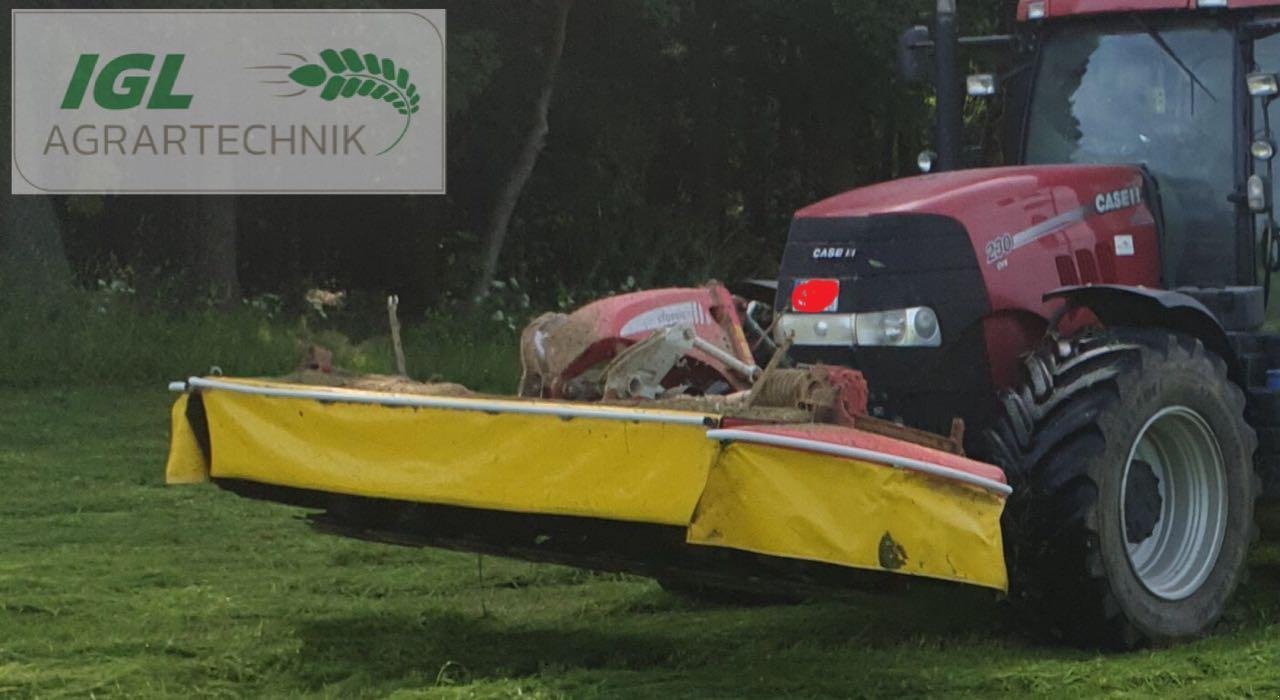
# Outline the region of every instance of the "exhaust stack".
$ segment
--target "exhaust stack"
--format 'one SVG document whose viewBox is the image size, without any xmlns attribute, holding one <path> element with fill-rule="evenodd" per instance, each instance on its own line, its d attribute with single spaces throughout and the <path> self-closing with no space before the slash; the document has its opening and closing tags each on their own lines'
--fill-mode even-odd
<svg viewBox="0 0 1280 700">
<path fill-rule="evenodd" d="M 938 155 L 936 170 L 945 171 L 961 168 L 961 150 L 963 96 L 960 89 L 960 78 L 958 70 L 958 21 L 955 0 L 937 0 L 933 36 L 936 83 L 936 105 L 935 148 Z"/>
</svg>

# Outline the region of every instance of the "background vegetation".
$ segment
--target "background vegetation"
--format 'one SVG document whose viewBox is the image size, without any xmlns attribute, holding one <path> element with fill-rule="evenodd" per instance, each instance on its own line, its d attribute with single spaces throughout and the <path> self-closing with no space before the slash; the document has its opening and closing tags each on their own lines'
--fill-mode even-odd
<svg viewBox="0 0 1280 700">
<path fill-rule="evenodd" d="M 275 372 L 293 362 L 296 346 L 317 330 L 341 331 L 356 346 L 385 331 L 384 295 L 399 294 L 403 319 L 411 328 L 464 317 L 477 322 L 435 325 L 418 339 L 454 342 L 456 332 L 498 337 L 536 311 L 568 305 L 618 289 L 774 275 L 789 217 L 795 208 L 839 191 L 914 170 L 915 153 L 929 141 L 929 94 L 917 86 L 896 84 L 893 63 L 896 34 L 930 14 L 931 0 L 885 3 L 862 0 L 609 0 L 605 2 L 468 0 L 442 3 L 448 12 L 448 195 L 435 197 L 353 196 L 90 196 L 12 197 L 3 186 L 4 237 L 0 239 L 0 384 L 78 381 L 158 380 L 218 365 L 239 373 Z M 304 291 L 316 287 L 347 292 L 346 312 L 300 329 Z M 1012 0 L 969 0 L 960 7 L 969 31 L 987 31 L 1008 21 Z M 531 138 L 541 147 L 529 177 L 520 189 L 498 250 L 491 236 Z M 8 71 L 0 71 L 0 100 L 9 100 Z M 539 98 L 551 86 L 547 113 L 539 113 Z M 491 284 L 484 265 L 491 254 L 497 261 Z M 417 363 L 415 373 L 454 370 Z M 46 1 L 23 4 L 57 7 L 68 3 Z M 275 7 L 315 6 L 281 1 Z"/>
</svg>

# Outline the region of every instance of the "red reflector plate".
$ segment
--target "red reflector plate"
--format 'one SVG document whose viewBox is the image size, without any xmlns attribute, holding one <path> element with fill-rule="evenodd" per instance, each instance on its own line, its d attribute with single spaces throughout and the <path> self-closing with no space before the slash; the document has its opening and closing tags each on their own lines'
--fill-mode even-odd
<svg viewBox="0 0 1280 700">
<path fill-rule="evenodd" d="M 836 312 L 838 306 L 839 286 L 839 279 L 816 279 L 798 280 L 791 295 L 791 305 L 794 310 L 804 313 Z"/>
</svg>

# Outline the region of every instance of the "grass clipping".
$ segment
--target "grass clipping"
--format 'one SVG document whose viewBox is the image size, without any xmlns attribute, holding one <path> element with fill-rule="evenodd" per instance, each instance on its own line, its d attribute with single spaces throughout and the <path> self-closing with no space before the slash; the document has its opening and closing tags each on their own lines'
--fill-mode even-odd
<svg viewBox="0 0 1280 700">
<path fill-rule="evenodd" d="M 462 384 L 448 382 L 421 382 L 402 375 L 370 374 L 356 373 L 334 367 L 332 352 L 322 346 L 312 345 L 303 356 L 296 371 L 278 379 L 285 382 L 308 385 L 354 389 L 379 392 L 435 396 L 458 397 L 476 395 Z"/>
</svg>

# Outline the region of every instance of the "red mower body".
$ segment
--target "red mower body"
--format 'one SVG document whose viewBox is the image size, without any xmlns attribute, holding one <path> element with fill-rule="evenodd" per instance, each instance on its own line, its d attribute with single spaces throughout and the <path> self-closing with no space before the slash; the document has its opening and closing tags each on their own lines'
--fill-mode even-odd
<svg viewBox="0 0 1280 700">
<path fill-rule="evenodd" d="M 750 366 L 753 356 L 744 336 L 736 299 L 722 284 L 712 282 L 703 287 L 648 290 L 608 297 L 579 308 L 571 314 L 547 313 L 527 326 L 522 337 L 522 395 L 552 398 L 595 398 L 599 372 L 624 350 L 667 328 L 690 328 L 697 337 Z M 662 386 L 709 387 L 721 381 L 730 392 L 749 388 L 749 379 L 731 369 L 724 360 L 694 347 L 661 381 Z"/>
</svg>

